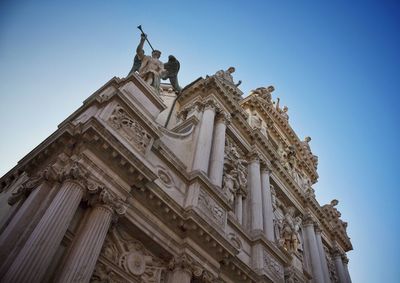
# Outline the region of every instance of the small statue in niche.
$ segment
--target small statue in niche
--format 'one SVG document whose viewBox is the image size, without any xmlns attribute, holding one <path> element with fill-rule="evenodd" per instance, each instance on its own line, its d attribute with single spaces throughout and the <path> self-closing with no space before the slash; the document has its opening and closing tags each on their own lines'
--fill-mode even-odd
<svg viewBox="0 0 400 283">
<path fill-rule="evenodd" d="M 229 204 L 233 204 L 235 194 L 239 186 L 238 183 L 236 176 L 237 174 L 235 173 L 233 169 L 231 172 L 227 173 L 224 174 L 223 178 L 223 182 L 222 187 L 223 185 L 223 191 L 228 200 Z"/>
</svg>

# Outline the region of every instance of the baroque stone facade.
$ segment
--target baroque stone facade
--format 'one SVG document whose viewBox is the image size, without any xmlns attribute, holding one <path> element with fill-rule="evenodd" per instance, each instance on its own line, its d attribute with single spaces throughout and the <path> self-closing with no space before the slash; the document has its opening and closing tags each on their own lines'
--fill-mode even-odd
<svg viewBox="0 0 400 283">
<path fill-rule="evenodd" d="M 0 233 L 0 282 L 149 282 L 153 283 L 312 282 L 351 282 L 346 254 L 352 246 L 335 200 L 322 206 L 316 201 L 313 186 L 317 181 L 318 158 L 313 154 L 309 145 L 311 138 L 300 139 L 289 125 L 288 107 L 281 108 L 279 99 L 273 99 L 274 87 L 258 87 L 245 98 L 232 79 L 217 75 L 200 78 L 187 86 L 177 95 L 165 84 L 157 92 L 134 73 L 125 79 L 113 78 L 86 100 L 83 105 L 64 121 L 52 135 L 26 156 L 0 180 Z"/>
</svg>

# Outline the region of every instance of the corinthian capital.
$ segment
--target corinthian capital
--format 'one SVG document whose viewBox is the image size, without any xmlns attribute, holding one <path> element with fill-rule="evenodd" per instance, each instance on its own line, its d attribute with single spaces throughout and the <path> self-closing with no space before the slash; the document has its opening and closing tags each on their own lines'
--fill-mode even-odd
<svg viewBox="0 0 400 283">
<path fill-rule="evenodd" d="M 121 216 L 125 214 L 127 208 L 125 204 L 122 199 L 114 195 L 107 189 L 103 186 L 101 185 L 97 185 L 98 190 L 89 191 L 88 189 L 88 193 L 91 195 L 88 197 L 88 201 L 89 205 L 94 206 L 101 206 L 106 208 L 113 212 L 116 216 Z"/>
<path fill-rule="evenodd" d="M 216 118 L 216 122 L 221 122 L 227 124 L 225 125 L 229 125 L 231 121 L 231 115 L 228 113 L 224 111 L 221 111 L 217 114 Z"/>
<path fill-rule="evenodd" d="M 220 107 L 218 103 L 212 98 L 210 98 L 206 99 L 203 103 L 204 107 L 204 110 L 211 109 L 218 110 Z"/>
</svg>

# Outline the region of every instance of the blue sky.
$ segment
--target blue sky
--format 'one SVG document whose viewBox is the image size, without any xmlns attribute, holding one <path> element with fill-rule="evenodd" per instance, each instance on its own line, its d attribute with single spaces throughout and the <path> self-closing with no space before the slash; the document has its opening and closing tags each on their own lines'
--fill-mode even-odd
<svg viewBox="0 0 400 283">
<path fill-rule="evenodd" d="M 0 1 L 0 130 L 3 134 L 0 145 L 0 175 L 4 174 L 25 155 L 55 130 L 58 124 L 82 104 L 83 100 L 114 76 L 124 77 L 130 69 L 139 36 L 136 26 L 141 23 L 154 47 L 162 51 L 162 60 L 166 61 L 169 54 L 175 55 L 181 62 L 180 83 L 184 86 L 197 78 L 231 66 L 236 66 L 235 80 L 243 80 L 241 89 L 246 93 L 255 88 L 272 84 L 276 90 L 272 97 L 281 97 L 281 104 L 289 107 L 290 123 L 301 138 L 308 135 L 312 137 L 311 146 L 314 153 L 319 156 L 319 181 L 315 186 L 317 198 L 322 205 L 337 197 L 343 220 L 349 222 L 348 231 L 355 250 L 348 253 L 350 272 L 354 282 L 397 282 L 400 277 L 399 260 L 400 210 L 397 202 L 400 196 L 398 185 L 400 155 L 398 147 L 399 133 L 398 92 L 400 57 L 400 9 L 396 1 L 156 1 L 136 3 L 132 1 Z"/>
</svg>

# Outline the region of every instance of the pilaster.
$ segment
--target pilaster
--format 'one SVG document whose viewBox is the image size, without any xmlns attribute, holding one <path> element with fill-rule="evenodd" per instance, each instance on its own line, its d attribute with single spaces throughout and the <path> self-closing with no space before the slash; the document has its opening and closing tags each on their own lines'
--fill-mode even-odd
<svg viewBox="0 0 400 283">
<path fill-rule="evenodd" d="M 271 196 L 270 183 L 270 174 L 271 172 L 266 162 L 262 162 L 261 167 L 261 181 L 262 197 L 263 219 L 263 229 L 266 236 L 269 241 L 274 242 L 274 234 L 273 213 L 272 200 Z"/>
<path fill-rule="evenodd" d="M 249 157 L 249 163 L 248 167 L 249 173 L 249 182 L 248 182 L 250 194 L 251 218 L 251 228 L 252 232 L 257 231 L 263 231 L 263 219 L 262 198 L 261 185 L 260 166 L 260 162 L 259 155 L 254 150 Z"/>
</svg>

